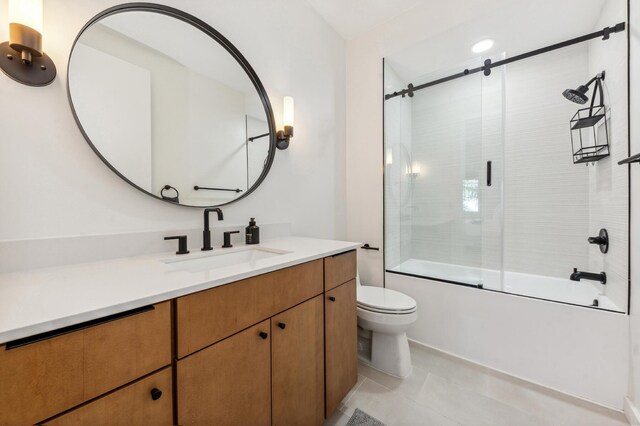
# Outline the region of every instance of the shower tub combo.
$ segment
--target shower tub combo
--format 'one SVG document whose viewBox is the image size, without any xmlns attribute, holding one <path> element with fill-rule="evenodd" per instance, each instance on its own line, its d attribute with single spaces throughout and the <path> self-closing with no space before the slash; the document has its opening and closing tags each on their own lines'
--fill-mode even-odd
<svg viewBox="0 0 640 426">
<path fill-rule="evenodd" d="M 623 308 L 618 306 L 604 294 L 604 285 L 593 282 L 578 282 L 560 278 L 525 273 L 484 269 L 460 265 L 448 264 L 417 259 L 409 259 L 395 267 L 387 270 L 387 272 L 480 288 L 485 290 L 502 292 L 549 301 L 554 301 L 573 305 L 597 307 L 604 310 L 623 312 Z"/>
</svg>

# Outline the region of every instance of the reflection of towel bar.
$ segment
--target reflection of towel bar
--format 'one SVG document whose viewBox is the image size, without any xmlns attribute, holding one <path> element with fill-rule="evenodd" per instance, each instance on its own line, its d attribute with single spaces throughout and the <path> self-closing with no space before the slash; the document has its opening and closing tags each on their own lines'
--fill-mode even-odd
<svg viewBox="0 0 640 426">
<path fill-rule="evenodd" d="M 262 138 L 270 135 L 270 133 L 265 133 L 257 136 L 251 137 L 248 138 L 248 141 L 253 142 L 254 140 Z"/>
<path fill-rule="evenodd" d="M 244 191 L 238 188 L 236 189 L 219 188 L 203 187 L 198 186 L 194 186 L 194 190 L 198 191 L 199 190 L 204 190 L 223 191 L 224 191 L 234 192 L 239 193 Z"/>
</svg>

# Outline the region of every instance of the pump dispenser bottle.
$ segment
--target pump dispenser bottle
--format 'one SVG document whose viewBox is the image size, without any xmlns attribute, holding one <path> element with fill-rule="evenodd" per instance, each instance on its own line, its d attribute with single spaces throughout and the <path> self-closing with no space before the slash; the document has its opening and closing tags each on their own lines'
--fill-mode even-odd
<svg viewBox="0 0 640 426">
<path fill-rule="evenodd" d="M 260 238 L 259 228 L 256 224 L 255 218 L 251 218 L 249 224 L 246 228 L 246 244 L 248 245 L 255 244 L 259 244 Z"/>
</svg>

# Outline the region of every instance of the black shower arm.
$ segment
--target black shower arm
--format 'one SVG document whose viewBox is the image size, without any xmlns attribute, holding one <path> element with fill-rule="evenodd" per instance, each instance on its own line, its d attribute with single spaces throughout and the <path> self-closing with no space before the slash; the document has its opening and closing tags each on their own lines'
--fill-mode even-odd
<svg viewBox="0 0 640 426">
<path fill-rule="evenodd" d="M 592 116 L 595 103 L 596 94 L 599 94 L 600 103 L 599 106 L 604 105 L 604 99 L 602 83 L 604 72 L 599 74 L 595 77 L 587 84 L 587 88 L 594 80 L 596 81 L 593 94 L 591 100 L 589 112 L 589 116 Z"/>
</svg>

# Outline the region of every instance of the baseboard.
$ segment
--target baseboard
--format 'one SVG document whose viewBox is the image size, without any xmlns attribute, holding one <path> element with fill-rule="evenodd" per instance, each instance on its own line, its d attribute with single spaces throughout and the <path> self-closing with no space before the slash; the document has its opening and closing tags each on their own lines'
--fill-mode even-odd
<svg viewBox="0 0 640 426">
<path fill-rule="evenodd" d="M 571 400 L 597 406 L 603 409 L 622 413 L 622 410 L 619 408 L 608 406 L 601 403 L 556 389 L 504 371 L 495 368 L 458 355 L 423 343 L 409 338 L 409 344 L 428 349 L 465 362 L 484 369 L 488 369 L 497 374 L 535 387 L 556 394 L 565 398 L 570 398 Z M 633 425 L 638 425 L 638 423 L 630 423 Z"/>
<path fill-rule="evenodd" d="M 631 400 L 627 396 L 624 401 L 624 412 L 631 426 L 636 426 L 640 425 L 640 410 L 632 404 Z"/>
</svg>

